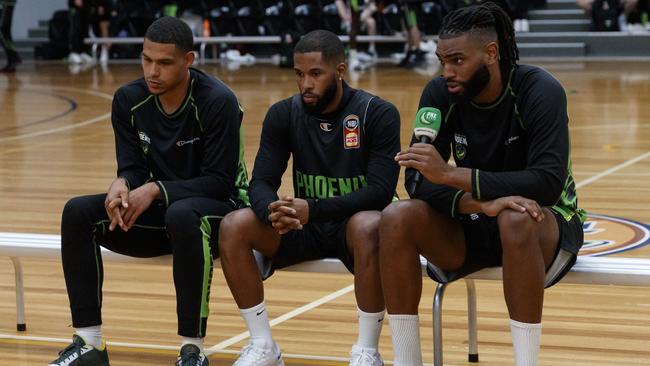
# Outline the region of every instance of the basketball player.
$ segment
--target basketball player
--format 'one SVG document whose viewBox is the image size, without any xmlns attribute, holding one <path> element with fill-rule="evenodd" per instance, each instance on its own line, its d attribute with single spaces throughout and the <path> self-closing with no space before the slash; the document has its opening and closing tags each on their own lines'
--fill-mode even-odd
<svg viewBox="0 0 650 366">
<path fill-rule="evenodd" d="M 420 67 L 426 63 L 426 52 L 420 48 L 420 44 L 422 36 L 418 26 L 417 17 L 415 10 L 415 6 L 421 6 L 422 0 L 398 0 L 400 8 L 400 13 L 402 17 L 402 25 L 405 31 L 407 40 L 405 45 L 406 51 L 405 56 L 397 66 L 410 69 Z"/>
<path fill-rule="evenodd" d="M 362 23 L 369 35 L 377 35 L 377 27 L 375 19 L 373 15 L 377 11 L 377 7 L 374 1 L 370 0 L 348 0 L 347 2 L 343 0 L 338 0 L 335 2 L 340 16 L 344 22 L 349 24 L 349 56 L 348 61 L 350 69 L 354 71 L 363 71 L 376 61 L 377 57 L 377 53 L 374 41 L 369 42 L 368 55 L 357 51 L 357 36 L 362 26 Z"/>
<path fill-rule="evenodd" d="M 411 195 L 412 199 L 393 203 L 382 212 L 380 228 L 380 256 L 382 282 L 392 333 L 396 366 L 422 366 L 417 316 L 422 284 L 418 253 L 424 256 L 435 266 L 430 274 L 439 282 L 448 282 L 485 267 L 503 265 L 503 283 L 517 366 L 537 365 L 541 333 L 541 321 L 544 288 L 556 282 L 570 269 L 583 242 L 582 223 L 586 215 L 578 206 L 571 166 L 566 94 L 560 83 L 544 70 L 533 66 L 517 65 L 518 53 L 511 21 L 503 10 L 490 1 L 481 5 L 462 8 L 448 14 L 443 21 L 437 53 L 443 68 L 442 76 L 429 82 L 421 96 L 420 107 L 439 107 L 443 117 L 442 127 L 433 145 L 418 143 L 413 139 L 411 147 L 397 154 L 396 161 L 407 169 L 406 176 L 407 188 L 412 186 L 417 170 L 425 179 Z M 456 167 L 446 164 L 452 152 Z"/>
<path fill-rule="evenodd" d="M 11 33 L 13 14 L 16 4 L 16 0 L 0 0 L 0 42 L 5 52 L 7 59 L 7 64 L 0 71 L 3 73 L 12 73 L 16 71 L 16 66 L 22 62 L 21 58 L 17 52 L 14 42 L 13 42 Z"/>
<path fill-rule="evenodd" d="M 384 364 L 377 350 L 384 313 L 384 302 L 379 279 L 377 229 L 381 211 L 393 198 L 400 169 L 392 159 L 400 148 L 399 131 L 401 118 L 393 105 L 364 91 L 351 88 L 342 80 L 346 70 L 343 45 L 336 35 L 328 31 L 316 30 L 305 35 L 294 48 L 294 68 L 300 93 L 272 105 L 265 118 L 249 191 L 252 207 L 233 212 L 224 218 L 221 225 L 219 243 L 222 265 L 228 284 L 251 334 L 251 338 L 235 366 L 262 366 L 283 365 L 279 348 L 272 338 L 264 299 L 262 279 L 270 276 L 273 270 L 304 261 L 329 257 L 340 258 L 349 270 L 355 272 L 355 292 L 358 306 L 359 338 L 352 348 L 350 365 L 378 366 Z M 280 198 L 277 193 L 289 156 L 293 156 L 293 179 L 294 195 Z M 265 257 L 261 275 L 251 249 L 256 250 Z"/>
<path fill-rule="evenodd" d="M 117 160 L 117 177 L 104 194 L 73 198 L 65 206 L 62 217 L 62 261 L 75 331 L 72 341 L 49 366 L 104 366 L 110 363 L 101 330 L 102 287 L 103 273 L 100 246 L 122 254 L 138 257 L 150 257 L 172 254 L 174 279 L 177 300 L 178 334 L 183 338 L 176 366 L 205 366 L 209 363 L 201 348 L 206 331 L 210 285 L 220 218 L 245 203 L 246 171 L 241 159 L 240 130 L 242 112 L 234 93 L 223 82 L 190 67 L 194 60 L 192 31 L 183 21 L 172 17 L 164 17 L 155 21 L 146 32 L 142 54 L 143 77 L 121 87 L 113 97 L 112 122 L 115 135 Z"/>
</svg>

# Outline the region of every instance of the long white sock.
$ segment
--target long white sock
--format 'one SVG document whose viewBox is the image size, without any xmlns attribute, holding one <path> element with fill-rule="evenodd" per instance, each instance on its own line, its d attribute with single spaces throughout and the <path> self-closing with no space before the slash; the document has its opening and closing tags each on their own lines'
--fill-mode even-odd
<svg viewBox="0 0 650 366">
<path fill-rule="evenodd" d="M 365 312 L 358 307 L 358 320 L 359 328 L 358 339 L 356 344 L 364 348 L 378 349 L 378 343 L 383 323 L 385 310 L 375 313 L 369 313 Z"/>
<path fill-rule="evenodd" d="M 184 345 L 188 344 L 192 344 L 198 347 L 202 353 L 204 351 L 203 342 L 203 338 L 199 338 L 187 337 L 182 336 L 181 339 L 181 349 Z"/>
<path fill-rule="evenodd" d="M 75 328 L 75 333 L 83 339 L 86 344 L 90 345 L 99 350 L 103 350 L 104 346 L 102 343 L 102 335 L 101 325 L 79 328 Z"/>
<path fill-rule="evenodd" d="M 514 351 L 515 357 L 515 366 L 538 366 L 538 356 L 540 347 L 542 324 L 540 323 L 523 323 L 510 319 L 510 325 Z"/>
<path fill-rule="evenodd" d="M 352 63 L 354 59 L 355 62 L 356 61 L 358 56 L 357 55 L 357 50 L 355 49 L 350 49 L 349 52 L 349 62 Z"/>
<path fill-rule="evenodd" d="M 261 347 L 270 348 L 273 344 L 273 342 L 269 320 L 264 301 L 261 302 L 261 303 L 253 307 L 246 309 L 240 309 L 240 312 L 244 319 L 251 335 L 251 342 Z"/>
<path fill-rule="evenodd" d="M 388 317 L 391 330 L 394 355 L 394 366 L 423 366 L 420 345 L 419 324 L 419 316 L 406 314 L 389 314 Z"/>
</svg>

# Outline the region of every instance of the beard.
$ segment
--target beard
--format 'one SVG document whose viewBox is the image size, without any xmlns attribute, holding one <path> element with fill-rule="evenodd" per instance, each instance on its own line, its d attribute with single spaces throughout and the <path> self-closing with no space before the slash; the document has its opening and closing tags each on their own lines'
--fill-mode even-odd
<svg viewBox="0 0 650 366">
<path fill-rule="evenodd" d="M 336 78 L 337 77 L 333 76 L 331 81 L 326 88 L 321 96 L 319 96 L 317 102 L 313 103 L 306 103 L 302 97 L 301 100 L 306 111 L 311 114 L 321 114 L 334 98 L 336 94 L 337 90 L 337 85 Z"/>
<path fill-rule="evenodd" d="M 488 69 L 486 65 L 482 63 L 478 70 L 475 71 L 467 82 L 462 83 L 463 87 L 463 91 L 461 94 L 461 96 L 467 99 L 471 100 L 483 91 L 490 80 L 490 74 Z"/>
</svg>

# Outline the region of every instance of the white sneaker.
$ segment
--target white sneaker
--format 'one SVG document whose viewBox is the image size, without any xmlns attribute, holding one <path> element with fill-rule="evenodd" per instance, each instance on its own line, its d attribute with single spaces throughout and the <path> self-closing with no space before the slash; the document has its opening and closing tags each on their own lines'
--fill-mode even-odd
<svg viewBox="0 0 650 366">
<path fill-rule="evenodd" d="M 68 56 L 68 60 L 70 64 L 80 64 L 83 62 L 79 53 L 71 52 Z"/>
<path fill-rule="evenodd" d="M 86 53 L 82 53 L 81 52 L 80 57 L 83 63 L 89 64 L 93 64 L 95 63 L 95 59 L 93 57 Z"/>
<path fill-rule="evenodd" d="M 349 366 L 383 366 L 384 364 L 383 360 L 379 354 L 376 349 L 364 348 L 355 344 L 352 348 Z"/>
<path fill-rule="evenodd" d="M 257 346 L 250 341 L 249 344 L 242 349 L 241 354 L 237 361 L 232 366 L 284 366 L 281 353 L 278 346 L 274 341 L 271 348 L 266 348 Z"/>
<path fill-rule="evenodd" d="M 371 54 L 363 52 L 358 52 L 357 55 L 358 60 L 363 63 L 366 64 L 374 63 L 376 60 L 376 55 L 374 58 Z"/>
<path fill-rule="evenodd" d="M 364 70 L 368 69 L 368 65 L 358 59 L 351 59 L 350 62 L 349 66 L 350 70 L 359 72 L 360 71 L 366 71 Z"/>
<path fill-rule="evenodd" d="M 102 46 L 99 59 L 100 63 L 103 65 L 107 64 L 109 59 L 109 54 L 108 49 L 106 46 Z"/>
</svg>

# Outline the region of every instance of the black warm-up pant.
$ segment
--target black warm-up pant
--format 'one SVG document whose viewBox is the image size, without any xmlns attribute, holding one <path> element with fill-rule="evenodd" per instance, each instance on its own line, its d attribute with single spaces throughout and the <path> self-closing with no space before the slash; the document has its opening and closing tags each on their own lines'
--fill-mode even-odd
<svg viewBox="0 0 650 366">
<path fill-rule="evenodd" d="M 11 32 L 12 23 L 14 7 L 15 7 L 15 2 L 7 1 L 0 1 L 0 44 L 4 49 L 6 53 L 7 60 L 11 61 L 18 58 L 18 54 L 12 39 Z"/>
<path fill-rule="evenodd" d="M 103 268 L 100 246 L 115 252 L 135 257 L 154 257 L 169 254 L 173 254 L 173 275 L 176 292 L 179 335 L 189 337 L 205 337 L 210 289 L 214 259 L 219 255 L 217 245 L 219 224 L 222 217 L 234 209 L 233 204 L 202 197 L 190 198 L 175 201 L 168 208 L 156 201 L 136 221 L 135 225 L 126 233 L 118 227 L 109 232 L 110 221 L 104 208 L 105 194 L 73 198 L 65 206 L 62 217 L 62 259 L 66 285 L 70 302 L 73 324 L 75 328 L 93 326 L 101 324 Z M 132 278 L 136 283 L 139 278 Z"/>
</svg>

